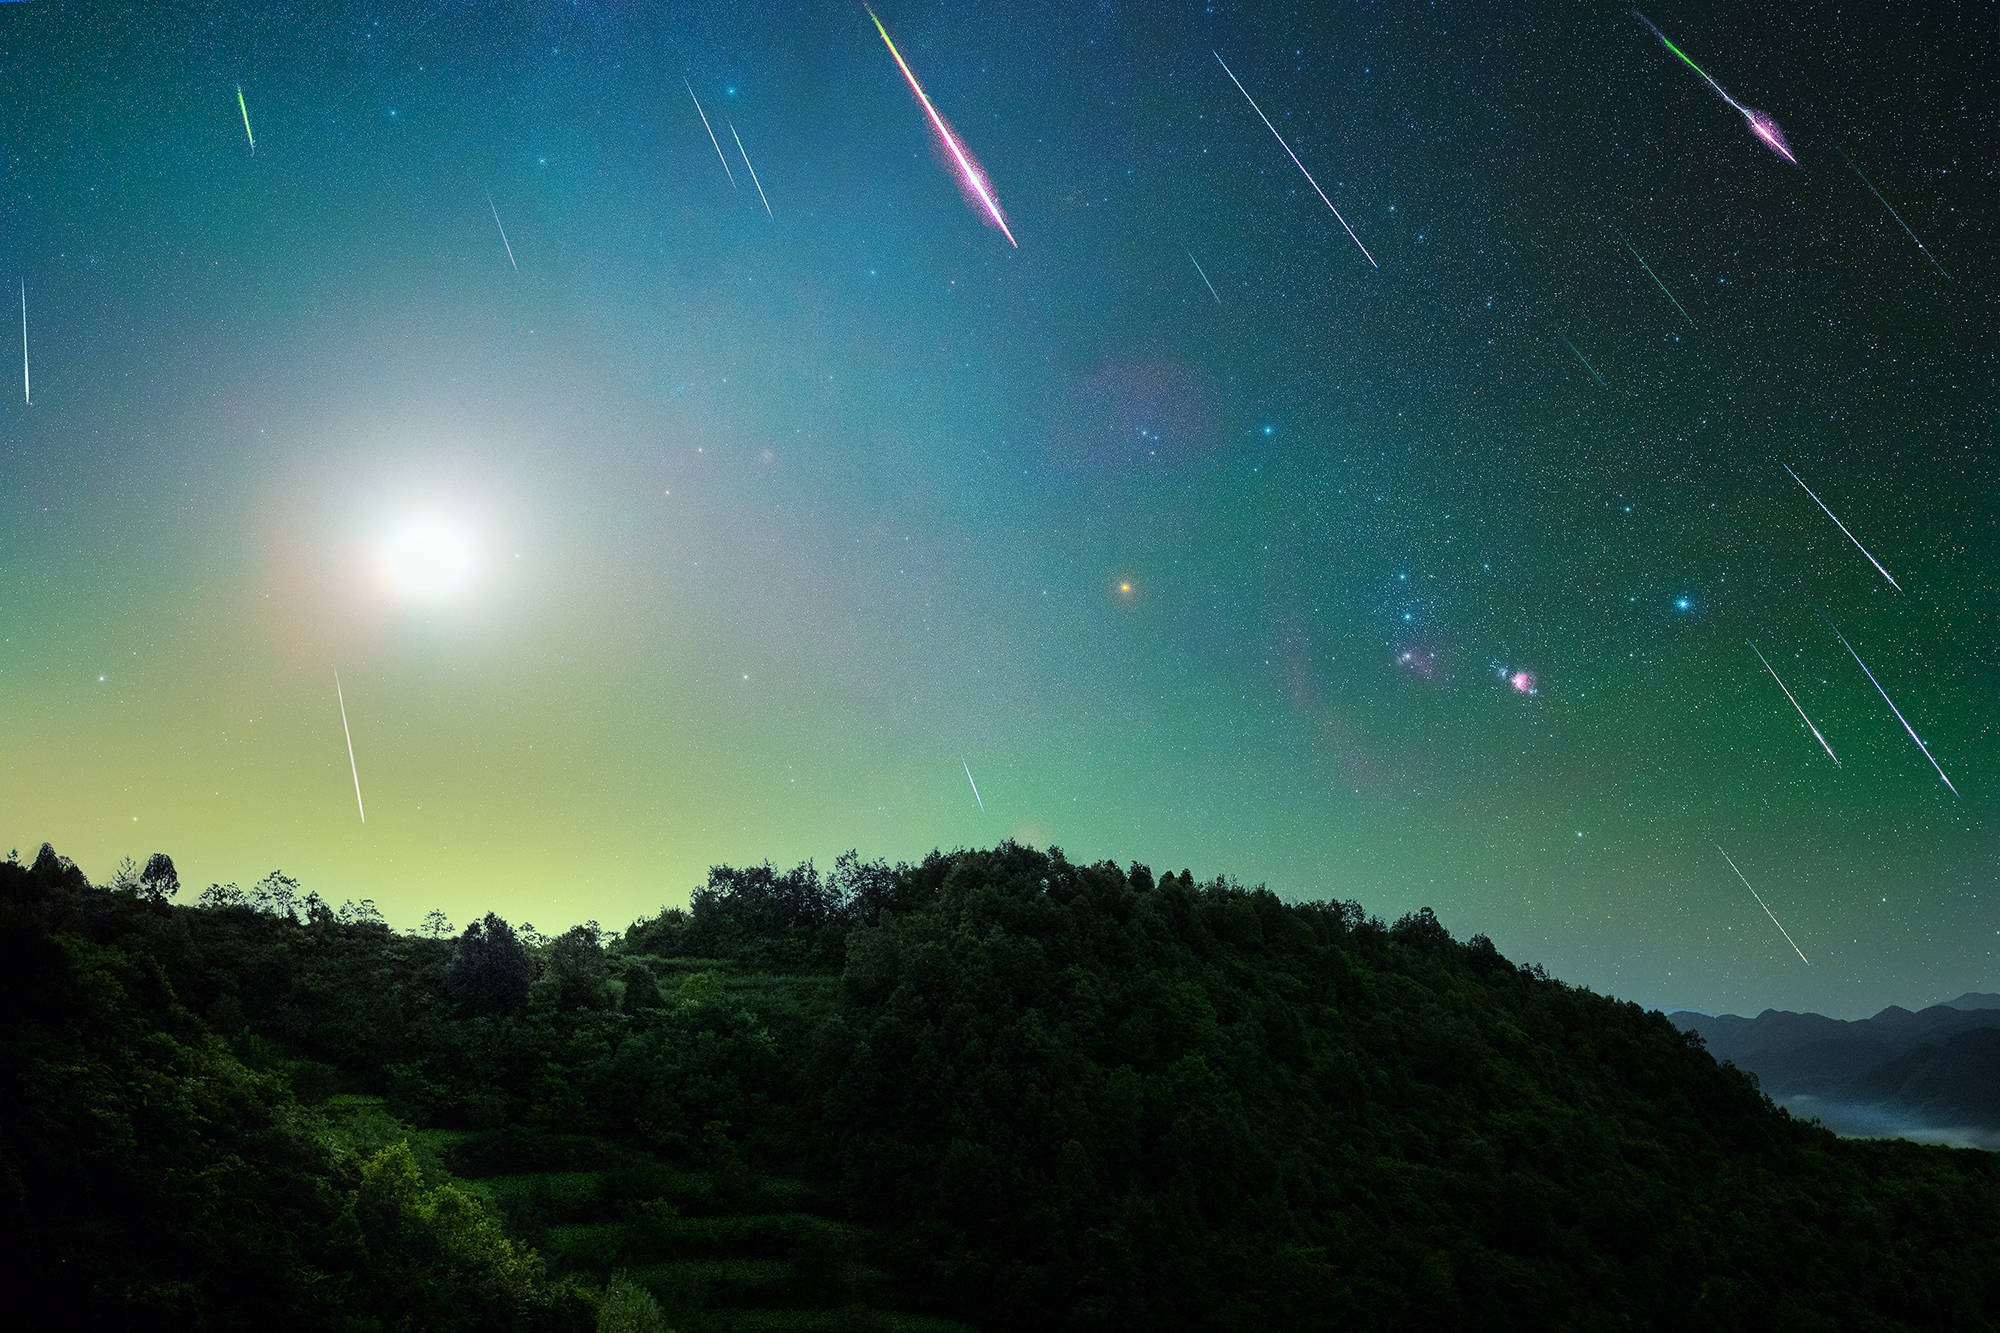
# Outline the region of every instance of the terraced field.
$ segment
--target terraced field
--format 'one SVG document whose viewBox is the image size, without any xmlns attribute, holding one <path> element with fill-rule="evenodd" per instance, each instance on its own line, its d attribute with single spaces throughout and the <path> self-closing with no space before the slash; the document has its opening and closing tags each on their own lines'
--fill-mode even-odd
<svg viewBox="0 0 2000 1333">
<path fill-rule="evenodd" d="M 476 1174 L 464 1169 L 457 1150 L 474 1136 L 459 1131 L 403 1131 L 420 1157 L 432 1169 L 449 1170 L 462 1187 L 489 1202 L 511 1232 L 536 1247 L 556 1275 L 579 1274 L 600 1285 L 618 1271 L 653 1293 L 676 1333 L 790 1333 L 794 1330 L 851 1330 L 870 1333 L 973 1333 L 961 1322 L 894 1309 L 889 1275 L 869 1262 L 875 1238 L 865 1229 L 826 1214 L 812 1187 L 804 1181 L 737 1170 L 724 1181 L 718 1173 L 668 1162 L 600 1138 L 564 1135 L 559 1147 L 570 1169 Z M 332 1099 L 325 1107 L 360 1147 L 398 1128 L 376 1098 L 347 1095 Z"/>
</svg>

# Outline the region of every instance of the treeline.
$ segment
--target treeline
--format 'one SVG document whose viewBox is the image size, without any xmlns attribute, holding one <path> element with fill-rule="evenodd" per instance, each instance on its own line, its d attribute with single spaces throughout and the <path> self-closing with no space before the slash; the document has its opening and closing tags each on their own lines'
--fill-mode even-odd
<svg viewBox="0 0 2000 1333">
<path fill-rule="evenodd" d="M 451 936 L 404 935 L 269 881 L 265 895 L 177 908 L 157 863 L 99 891 L 46 848 L 32 868 L 0 867 L 8 1076 L 5 1150 L 10 1227 L 45 1217 L 36 1263 L 104 1274 L 105 1300 L 166 1309 L 167 1273 L 293 1272 L 259 1310 L 302 1296 L 389 1327 L 393 1297 L 408 1255 L 432 1254 L 431 1290 L 518 1321 L 588 1318 L 590 1282 L 547 1275 L 518 1240 L 534 1219 L 412 1205 L 398 1227 L 471 1217 L 491 1244 L 402 1248 L 375 1265 L 386 1223 L 369 1190 L 448 1190 L 399 1158 L 345 1161 L 310 1131 L 310 1104 L 338 1089 L 375 1091 L 409 1124 L 456 1127 L 466 1170 L 558 1167 L 581 1131 L 717 1173 L 783 1171 L 810 1179 L 875 1234 L 904 1301 L 986 1327 L 1982 1328 L 2000 1326 L 2000 1172 L 1987 1154 L 1843 1140 L 1791 1118 L 1661 1017 L 1513 965 L 1480 936 L 1461 944 L 1426 910 L 1386 925 L 1350 902 L 1285 903 L 1265 891 L 1004 845 L 892 867 L 843 856 L 832 870 L 718 867 L 689 903 L 609 935 L 590 924 L 548 940 L 490 914 Z M 120 1092 L 111 1119 L 77 1119 L 94 1098 L 64 1071 L 81 1049 Z M 192 1240 L 155 1233 L 178 1190 L 201 1188 L 212 1202 Z M 167 1078 L 215 1103 L 164 1114 L 145 1080 Z M 107 1174 L 103 1186 L 64 1193 L 65 1161 Z M 202 1176 L 196 1161 L 265 1162 L 279 1166 Z M 185 1177 L 161 1168 L 158 1141 L 189 1158 Z M 124 1189 L 154 1201 L 131 1211 L 113 1205 Z"/>
</svg>

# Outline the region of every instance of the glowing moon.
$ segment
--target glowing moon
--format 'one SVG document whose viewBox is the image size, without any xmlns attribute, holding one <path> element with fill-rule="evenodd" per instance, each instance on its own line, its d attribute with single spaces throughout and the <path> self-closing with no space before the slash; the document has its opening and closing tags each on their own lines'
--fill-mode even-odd
<svg viewBox="0 0 2000 1333">
<path fill-rule="evenodd" d="M 465 583 L 474 565 L 474 549 L 468 533 L 461 526 L 444 519 L 428 518 L 414 521 L 390 538 L 380 552 L 380 568 L 387 585 L 401 596 L 412 599 L 430 600 L 449 595 Z"/>
</svg>

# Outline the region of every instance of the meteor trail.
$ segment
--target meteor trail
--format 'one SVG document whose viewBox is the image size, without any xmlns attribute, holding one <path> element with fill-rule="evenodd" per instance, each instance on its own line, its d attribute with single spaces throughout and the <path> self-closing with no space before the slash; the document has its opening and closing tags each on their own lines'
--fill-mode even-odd
<svg viewBox="0 0 2000 1333">
<path fill-rule="evenodd" d="M 1222 304 L 1219 296 L 1199 264 L 1190 251 L 1187 251 L 1188 257 L 1219 306 Z"/>
<path fill-rule="evenodd" d="M 962 765 L 965 769 L 966 775 L 974 793 L 976 801 L 982 814 L 984 813 L 983 806 L 983 800 L 980 796 L 976 785 L 970 773 L 969 766 L 962 756 Z"/>
<path fill-rule="evenodd" d="M 486 196 L 495 221 L 511 264 L 518 273 L 518 265 L 512 254 L 511 247 L 499 218 L 489 191 Z"/>
<path fill-rule="evenodd" d="M 1802 707 L 1754 643 L 1746 639 L 1746 641 L 1788 698 L 1794 704 L 1795 709 L 1837 767 L 1840 767 L 1840 762 L 1823 736 L 1805 713 Z"/>
<path fill-rule="evenodd" d="M 692 90 L 691 83 L 684 78 L 684 83 L 696 107 L 705 129 L 709 135 L 731 185 L 735 188 L 733 173 L 723 153 L 701 106 L 698 99 Z"/>
<path fill-rule="evenodd" d="M 768 200 L 761 188 L 761 184 L 757 176 L 738 135 L 731 122 L 729 126 L 732 132 L 732 136 L 736 143 L 759 194 L 760 198 L 767 212 L 767 217 L 774 219 Z"/>
<path fill-rule="evenodd" d="M 1609 387 L 1603 379 L 1583 355 L 1561 330 L 1557 330 L 1559 337 L 1583 365 L 1600 387 Z"/>
<path fill-rule="evenodd" d="M 1950 276 L 1908 225 L 1841 148 L 1835 143 L 1834 149 L 1883 205 L 1890 214 L 1903 228 L 1920 250 L 1933 264 L 1947 281 L 1952 281 Z"/>
<path fill-rule="evenodd" d="M 1867 666 L 1829 618 L 1815 605 L 1815 609 L 1868 677 L 1912 739 L 1932 765 L 1955 798 L 1960 797 L 1956 789 L 1925 745 Z"/>
<path fill-rule="evenodd" d="M 1900 586 L 1893 578 L 1858 541 L 1838 518 L 1797 475 L 1787 464 L 1780 463 L 1785 469 L 1827 515 L 1883 575 L 1897 591 L 1901 591 Z"/>
<path fill-rule="evenodd" d="M 1635 259 L 1692 328 L 1696 327 L 1694 322 L 1663 282 L 1631 244 L 1616 227 L 1611 228 Z"/>
<path fill-rule="evenodd" d="M 981 171 L 936 110 L 872 9 L 864 6 L 900 69 L 958 167 L 965 183 L 978 198 L 992 220 L 1015 248 L 1019 248 Z"/>
<path fill-rule="evenodd" d="M 1809 961 L 1795 943 L 1775 916 L 1743 875 L 1726 851 L 1719 844 L 1715 844 L 1722 855 L 1738 878 L 1752 894 L 1753 897 L 1785 938 L 1801 959 L 1809 965 Z"/>
<path fill-rule="evenodd" d="M 1373 267 L 1380 268 L 1353 230 L 1304 166 L 1296 154 L 1222 59 L 1218 52 L 1212 51 L 1219 63 L 1262 120 L 1278 140 L 1291 159 L 1344 228 Z"/>
<path fill-rule="evenodd" d="M 343 722 L 343 730 L 349 753 L 357 800 L 357 807 L 362 823 L 365 824 L 365 810 L 362 806 L 361 792 L 358 779 L 358 768 L 355 764 L 352 742 L 344 707 L 344 696 L 341 692 L 337 666 L 334 670 L 336 682 L 337 697 Z"/>
<path fill-rule="evenodd" d="M 1639 11 L 1633 9 L 1632 14 L 1657 37 L 1665 47 L 1697 73 L 1721 96 L 1726 103 L 1744 117 L 1753 134 L 1793 165 L 1797 165 L 1797 159 L 1790 151 L 1781 129 L 1767 113 L 1740 104 L 1718 83 L 1690 59 Z"/>
<path fill-rule="evenodd" d="M 247 107 L 240 84 L 237 88 L 239 107 L 242 113 L 251 154 L 254 155 L 255 147 L 254 134 L 251 130 L 250 122 L 247 112 Z"/>
<path fill-rule="evenodd" d="M 21 283 L 23 361 L 24 383 L 24 400 L 27 405 L 32 405 L 31 388 L 29 376 L 27 308 L 25 297 L 25 279 Z"/>
</svg>

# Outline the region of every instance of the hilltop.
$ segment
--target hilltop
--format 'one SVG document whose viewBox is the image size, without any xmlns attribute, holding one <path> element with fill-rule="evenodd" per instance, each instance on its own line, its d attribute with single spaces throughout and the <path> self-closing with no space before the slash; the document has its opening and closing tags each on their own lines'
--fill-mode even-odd
<svg viewBox="0 0 2000 1333">
<path fill-rule="evenodd" d="M 278 882 L 180 907 L 164 874 L 97 889 L 52 851 L 0 870 L 4 1205 L 26 1274 L 68 1273 L 72 1318 L 216 1326 L 282 1321 L 303 1327 L 786 1328 L 1470 1327 L 1979 1328 L 2000 1326 L 2000 1165 L 1987 1153 L 1839 1138 L 1789 1115 L 1664 1017 L 1511 963 L 1482 937 L 1457 942 L 1427 909 L 1387 924 L 1350 902 L 1283 903 L 1271 892 L 1005 844 L 893 866 L 845 857 L 832 869 L 717 868 L 691 901 L 612 935 L 585 925 L 543 940 L 489 915 L 454 938 L 407 937 Z"/>
</svg>

